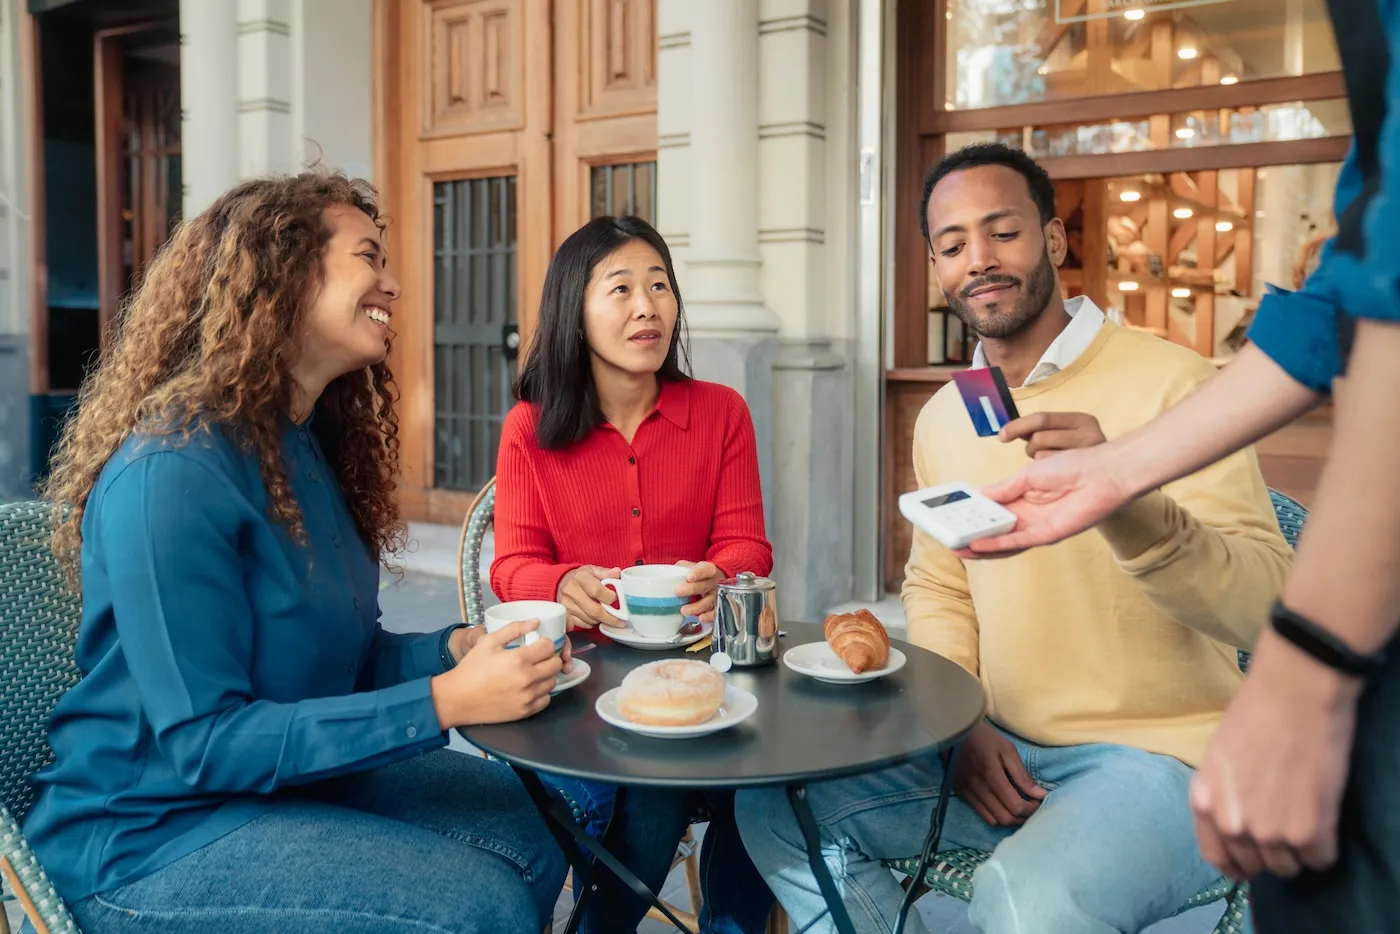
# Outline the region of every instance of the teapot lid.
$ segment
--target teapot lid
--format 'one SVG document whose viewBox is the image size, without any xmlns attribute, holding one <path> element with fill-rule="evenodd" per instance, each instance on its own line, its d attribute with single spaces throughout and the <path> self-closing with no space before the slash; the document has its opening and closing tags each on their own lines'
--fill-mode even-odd
<svg viewBox="0 0 1400 934">
<path fill-rule="evenodd" d="M 734 577 L 721 581 L 718 586 L 728 591 L 755 592 L 774 590 L 777 586 L 772 579 L 758 576 L 751 572 L 744 571 Z"/>
</svg>

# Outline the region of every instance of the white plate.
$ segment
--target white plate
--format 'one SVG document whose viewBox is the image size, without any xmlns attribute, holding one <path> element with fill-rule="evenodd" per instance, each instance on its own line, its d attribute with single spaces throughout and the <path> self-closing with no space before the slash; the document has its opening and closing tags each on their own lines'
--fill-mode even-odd
<svg viewBox="0 0 1400 934">
<path fill-rule="evenodd" d="M 560 693 L 576 686 L 586 680 L 591 675 L 591 669 L 587 662 L 574 658 L 572 662 L 573 671 L 567 675 L 562 674 L 557 677 L 555 687 L 550 691 L 551 695 Z"/>
<path fill-rule="evenodd" d="M 906 658 L 902 652 L 891 646 L 887 663 L 883 668 L 871 670 L 856 674 L 838 657 L 827 642 L 820 641 L 787 648 L 782 655 L 784 663 L 792 670 L 824 682 L 842 684 L 870 681 L 893 673 L 904 666 Z"/>
<path fill-rule="evenodd" d="M 620 628 L 608 626 L 601 626 L 597 628 L 618 643 L 637 649 L 656 651 L 685 647 L 701 640 L 712 632 L 713 623 L 701 623 L 698 631 L 674 640 L 657 640 L 644 637 L 637 633 L 630 625 Z"/>
<path fill-rule="evenodd" d="M 709 720 L 700 724 L 685 726 L 658 726 L 633 723 L 622 716 L 617 700 L 620 687 L 609 690 L 599 697 L 595 705 L 595 710 L 604 721 L 619 728 L 643 735 L 660 738 L 684 738 L 705 735 L 735 726 L 752 715 L 757 710 L 758 702 L 752 693 L 727 684 L 719 711 Z"/>
</svg>

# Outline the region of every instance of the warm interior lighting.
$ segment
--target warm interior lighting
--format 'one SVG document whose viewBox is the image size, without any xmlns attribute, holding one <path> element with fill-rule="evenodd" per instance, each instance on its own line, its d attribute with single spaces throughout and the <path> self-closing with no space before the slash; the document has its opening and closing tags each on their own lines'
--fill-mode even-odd
<svg viewBox="0 0 1400 934">
<path fill-rule="evenodd" d="M 1189 46 L 1184 46 L 1178 50 L 1178 55 L 1180 59 L 1187 60 L 1195 59 L 1198 55 L 1198 51 L 1195 47 Z"/>
<path fill-rule="evenodd" d="M 1239 79 L 1236 75 L 1229 74 L 1221 77 L 1219 83 L 1222 85 L 1232 85 L 1238 83 Z"/>
<path fill-rule="evenodd" d="M 1232 230 L 1234 226 L 1232 222 L 1228 220 L 1221 220 L 1216 222 L 1215 229 L 1219 232 L 1228 232 Z"/>
<path fill-rule="evenodd" d="M 1130 9 L 1125 11 L 1123 15 L 1126 20 L 1133 21 L 1137 21 L 1142 20 L 1145 16 L 1145 11 L 1141 9 Z"/>
<path fill-rule="evenodd" d="M 1189 288 L 1181 287 L 1171 289 L 1171 295 L 1176 298 L 1189 298 L 1191 295 L 1191 291 Z"/>
<path fill-rule="evenodd" d="M 1190 127 L 1181 127 L 1176 130 L 1175 134 L 1178 139 L 1189 139 L 1194 137 L 1195 133 L 1194 129 Z"/>
<path fill-rule="evenodd" d="M 1178 207 L 1173 212 L 1173 216 L 1179 219 L 1187 219 L 1193 217 L 1193 210 L 1188 207 Z"/>
<path fill-rule="evenodd" d="M 1118 289 L 1124 292 L 1139 290 L 1139 283 L 1132 280 L 1125 280 L 1118 283 Z"/>
<path fill-rule="evenodd" d="M 1140 200 L 1142 196 L 1141 192 L 1134 190 L 1124 190 L 1119 196 L 1121 201 L 1126 202 L 1136 202 Z"/>
</svg>

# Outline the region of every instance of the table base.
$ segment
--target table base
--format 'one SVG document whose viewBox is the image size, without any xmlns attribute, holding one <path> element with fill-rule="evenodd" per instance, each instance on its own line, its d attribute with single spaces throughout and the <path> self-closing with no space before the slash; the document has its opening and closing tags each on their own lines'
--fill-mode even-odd
<svg viewBox="0 0 1400 934">
<path fill-rule="evenodd" d="M 658 897 L 637 876 L 606 849 L 606 830 L 600 843 L 577 824 L 567 803 L 560 796 L 550 796 L 535 771 L 512 765 L 512 769 L 516 772 L 577 876 L 583 884 L 570 915 L 564 934 L 575 934 L 581 921 L 587 902 L 597 891 L 596 868 L 584 854 L 585 850 L 637 894 L 657 909 L 680 931 L 693 934 Z M 620 811 L 625 793 L 625 786 L 618 786 L 614 808 Z"/>
<path fill-rule="evenodd" d="M 585 851 L 610 871 L 635 893 L 661 912 L 679 931 L 694 934 L 675 915 L 634 873 L 606 849 L 606 830 L 603 841 L 596 840 L 578 825 L 568 804 L 558 795 L 551 796 L 535 771 L 511 764 L 581 884 L 564 934 L 576 934 L 587 902 L 597 892 L 596 867 L 585 855 Z M 787 795 L 805 841 L 810 867 L 826 902 L 831 919 L 839 934 L 854 934 L 854 928 L 831 873 L 822 856 L 819 831 L 809 804 L 805 785 L 793 784 L 786 787 Z M 957 760 L 958 745 L 951 749 L 943 774 L 938 801 L 931 816 L 930 827 L 915 875 L 899 910 L 895 934 L 902 932 L 921 883 L 940 841 Z M 625 786 L 618 786 L 616 808 L 627 791 Z M 801 934 L 819 921 L 819 917 L 795 934 Z"/>
</svg>

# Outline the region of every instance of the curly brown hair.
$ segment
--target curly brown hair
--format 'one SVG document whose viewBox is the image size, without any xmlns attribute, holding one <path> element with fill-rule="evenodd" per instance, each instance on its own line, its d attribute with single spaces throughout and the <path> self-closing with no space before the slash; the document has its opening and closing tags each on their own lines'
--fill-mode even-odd
<svg viewBox="0 0 1400 934">
<path fill-rule="evenodd" d="M 75 584 L 80 566 L 82 516 L 90 493 L 107 461 L 133 432 L 176 435 L 183 444 L 193 431 L 219 426 L 244 452 L 256 452 L 272 515 L 298 542 L 305 542 L 305 526 L 281 457 L 282 420 L 291 412 L 293 383 L 289 373 L 298 358 L 307 310 L 323 283 L 322 253 L 331 235 L 323 213 L 340 204 L 359 209 L 383 230 L 375 189 L 368 182 L 320 170 L 246 181 L 224 193 L 200 215 L 181 224 L 150 264 L 126 306 L 98 368 L 84 380 L 75 416 L 65 425 L 52 461 L 44 497 L 71 508 L 60 511 L 52 541 L 53 551 Z M 402 550 L 407 535 L 394 497 L 399 458 L 395 387 L 386 362 L 334 379 L 318 399 L 313 427 L 335 469 L 363 541 L 380 556 Z"/>
</svg>

